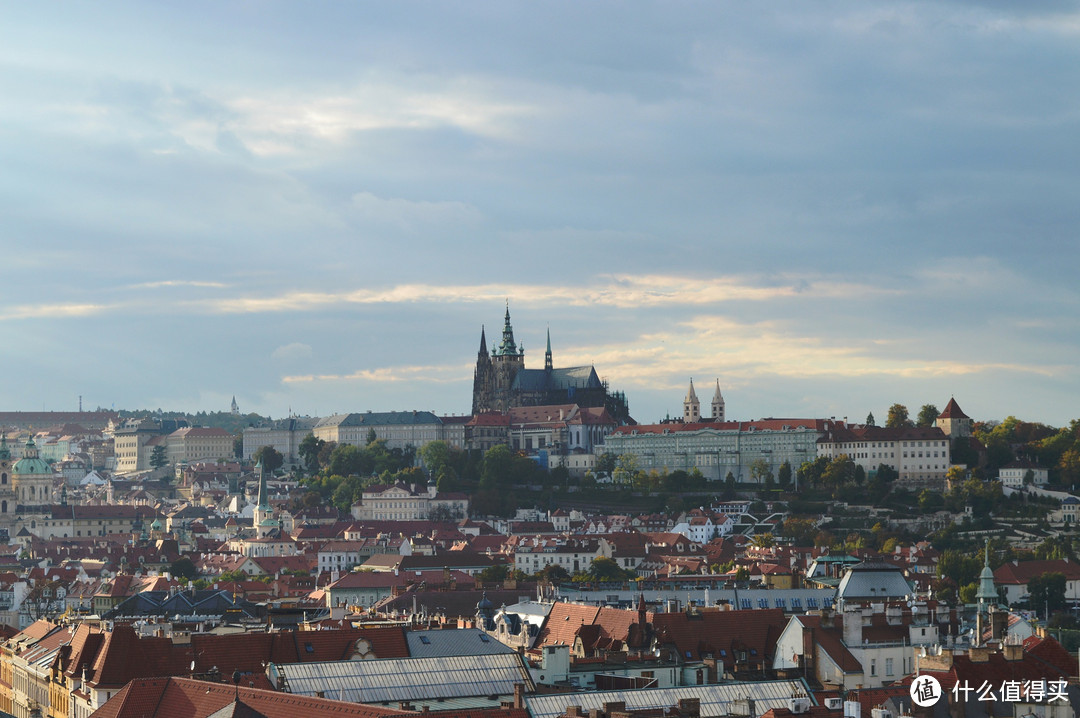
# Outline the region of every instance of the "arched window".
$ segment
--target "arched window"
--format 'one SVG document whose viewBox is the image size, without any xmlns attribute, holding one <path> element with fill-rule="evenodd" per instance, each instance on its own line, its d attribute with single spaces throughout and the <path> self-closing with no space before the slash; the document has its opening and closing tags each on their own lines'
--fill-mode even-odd
<svg viewBox="0 0 1080 718">
<path fill-rule="evenodd" d="M 0 513 L 4 513 L 6 514 L 8 509 L 8 505 L 6 500 L 2 500 L 4 501 L 0 501 Z"/>
<path fill-rule="evenodd" d="M 2 473 L 0 473 L 0 485 L 6 485 L 8 482 L 8 476 L 6 472 Z"/>
</svg>

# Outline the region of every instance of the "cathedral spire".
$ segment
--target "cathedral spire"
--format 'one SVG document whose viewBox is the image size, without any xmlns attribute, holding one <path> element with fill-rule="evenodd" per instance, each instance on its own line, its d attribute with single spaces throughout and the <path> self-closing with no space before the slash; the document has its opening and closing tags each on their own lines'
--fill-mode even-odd
<svg viewBox="0 0 1080 718">
<path fill-rule="evenodd" d="M 482 355 L 487 355 L 487 349 L 485 329 L 484 325 L 482 325 L 482 329 L 480 341 L 479 354 Z"/>
<path fill-rule="evenodd" d="M 551 345 L 550 334 L 550 328 L 548 328 L 547 333 L 547 342 L 545 356 L 545 370 L 549 371 L 553 369 L 553 365 Z"/>
<path fill-rule="evenodd" d="M 501 356 L 510 356 L 518 354 L 517 346 L 514 339 L 507 300 L 507 305 L 504 320 L 503 337 L 498 349 L 497 354 Z"/>
<path fill-rule="evenodd" d="M 725 421 L 725 403 L 720 388 L 718 379 L 717 378 L 715 392 L 712 401 L 712 417 L 714 421 Z"/>
<path fill-rule="evenodd" d="M 701 418 L 700 411 L 700 403 L 694 389 L 692 378 L 691 377 L 689 388 L 684 403 L 684 423 L 695 423 L 699 422 Z"/>
</svg>

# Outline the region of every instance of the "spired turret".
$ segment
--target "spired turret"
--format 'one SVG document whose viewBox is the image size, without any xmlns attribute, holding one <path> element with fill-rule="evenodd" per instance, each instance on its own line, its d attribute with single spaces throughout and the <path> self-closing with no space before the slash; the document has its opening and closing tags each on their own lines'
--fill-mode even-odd
<svg viewBox="0 0 1080 718">
<path fill-rule="evenodd" d="M 720 388 L 718 378 L 716 381 L 716 387 L 711 405 L 712 411 L 712 419 L 716 422 L 722 422 L 726 420 L 725 415 L 725 403 Z"/>
<path fill-rule="evenodd" d="M 683 419 L 684 423 L 695 423 L 699 422 L 701 418 L 700 411 L 700 403 L 695 391 L 692 378 L 691 378 L 688 391 L 684 401 L 684 412 Z"/>
</svg>

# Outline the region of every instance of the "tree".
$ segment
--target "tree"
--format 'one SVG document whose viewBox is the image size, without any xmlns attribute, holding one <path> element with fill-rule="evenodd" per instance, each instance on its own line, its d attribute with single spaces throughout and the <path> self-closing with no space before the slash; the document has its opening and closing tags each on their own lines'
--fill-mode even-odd
<svg viewBox="0 0 1080 718">
<path fill-rule="evenodd" d="M 1057 467 L 1060 473 L 1061 483 L 1070 484 L 1077 482 L 1080 477 L 1080 452 L 1076 449 L 1071 449 L 1066 451 L 1062 454 Z"/>
<path fill-rule="evenodd" d="M 613 473 L 617 465 L 618 457 L 613 453 L 604 453 L 597 456 L 595 467 L 595 475 L 602 476 L 610 477 Z"/>
<path fill-rule="evenodd" d="M 570 579 L 570 574 L 565 568 L 557 564 L 550 564 L 536 574 L 538 578 L 553 584 L 561 583 Z"/>
<path fill-rule="evenodd" d="M 319 457 L 321 451 L 325 445 L 324 441 L 315 437 L 313 433 L 309 433 L 300 443 L 298 447 L 298 454 L 304 462 L 306 467 L 311 472 L 315 472 L 320 468 Z"/>
<path fill-rule="evenodd" d="M 765 483 L 773 478 L 770 463 L 764 459 L 757 459 L 750 464 L 751 476 L 752 480 L 756 483 Z"/>
<path fill-rule="evenodd" d="M 631 577 L 630 573 L 621 568 L 615 560 L 607 557 L 600 556 L 593 560 L 588 571 L 588 576 L 590 580 L 597 582 L 609 582 L 624 581 Z"/>
<path fill-rule="evenodd" d="M 721 497 L 725 500 L 734 500 L 738 492 L 736 492 L 737 486 L 735 478 L 732 472 L 730 470 L 726 476 L 724 484 L 724 490 Z"/>
<path fill-rule="evenodd" d="M 491 448 L 485 453 L 483 468 L 481 474 L 480 489 L 487 490 L 494 489 L 501 484 L 510 482 L 513 460 L 513 456 L 509 447 L 502 443 Z"/>
<path fill-rule="evenodd" d="M 813 519 L 792 517 L 787 519 L 783 523 L 783 533 L 785 537 L 790 538 L 794 545 L 801 546 L 812 545 L 817 528 Z"/>
<path fill-rule="evenodd" d="M 617 483 L 623 483 L 632 484 L 636 476 L 639 472 L 637 460 L 636 456 L 632 454 L 625 454 L 618 457 L 617 466 L 612 474 L 613 480 Z"/>
<path fill-rule="evenodd" d="M 782 489 L 786 490 L 790 487 L 792 478 L 792 469 L 791 464 L 786 460 L 779 468 L 777 477 L 779 485 Z"/>
<path fill-rule="evenodd" d="M 750 544 L 758 548 L 770 548 L 776 545 L 776 541 L 775 536 L 770 532 L 760 534 L 756 534 L 750 539 Z"/>
<path fill-rule="evenodd" d="M 1028 583 L 1028 590 L 1029 594 L 1028 607 L 1038 612 L 1042 612 L 1045 620 L 1049 618 L 1049 614 L 1057 610 L 1064 610 L 1067 606 L 1065 597 L 1066 583 L 1066 578 L 1064 574 L 1059 572 L 1050 572 L 1031 578 Z"/>
<path fill-rule="evenodd" d="M 253 458 L 257 463 L 262 462 L 263 471 L 270 475 L 284 464 L 284 456 L 271 446 L 262 446 L 253 454 Z"/>
<path fill-rule="evenodd" d="M 889 409 L 886 424 L 886 428 L 901 428 L 913 426 L 909 418 L 909 413 L 907 407 L 898 403 L 894 403 Z"/>
<path fill-rule="evenodd" d="M 233 458 L 238 460 L 242 459 L 243 455 L 243 439 L 242 435 L 237 435 L 239 436 L 234 437 L 233 444 Z"/>
<path fill-rule="evenodd" d="M 928 428 L 934 426 L 940 412 L 934 404 L 926 404 L 921 407 L 916 420 L 916 426 L 924 428 Z"/>
<path fill-rule="evenodd" d="M 351 444 L 340 444 L 335 446 L 330 455 L 327 469 L 331 475 L 350 476 L 354 475 L 369 474 L 374 466 L 369 456 L 364 456 L 364 451 Z"/>
<path fill-rule="evenodd" d="M 450 446 L 444 441 L 439 440 L 430 442 L 423 447 L 420 453 L 424 465 L 433 476 L 438 474 L 441 469 L 450 464 Z"/>
<path fill-rule="evenodd" d="M 164 445 L 159 444 L 151 451 L 150 462 L 151 467 L 155 469 L 160 469 L 166 466 L 168 463 L 167 451 Z"/>
<path fill-rule="evenodd" d="M 182 556 L 172 563 L 169 570 L 172 576 L 178 578 L 183 577 L 189 580 L 195 580 L 198 576 L 197 570 L 191 559 L 186 556 Z"/>
<path fill-rule="evenodd" d="M 856 465 L 852 459 L 845 454 L 837 457 L 828 463 L 821 475 L 821 481 L 828 487 L 832 489 L 834 493 L 846 485 L 854 483 L 856 471 Z"/>
<path fill-rule="evenodd" d="M 868 413 L 868 414 L 865 422 L 866 426 L 876 426 L 875 420 L 874 416 L 872 412 Z"/>
</svg>

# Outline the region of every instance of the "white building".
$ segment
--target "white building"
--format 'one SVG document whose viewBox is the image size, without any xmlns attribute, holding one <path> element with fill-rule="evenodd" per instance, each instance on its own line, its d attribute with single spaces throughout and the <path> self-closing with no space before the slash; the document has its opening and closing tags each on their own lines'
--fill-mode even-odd
<svg viewBox="0 0 1080 718">
<path fill-rule="evenodd" d="M 911 427 L 893 428 L 853 425 L 833 422 L 824 436 L 817 442 L 817 455 L 831 460 L 846 455 L 869 474 L 877 470 L 880 465 L 886 465 L 898 472 L 900 483 L 917 486 L 943 486 L 946 474 L 951 465 L 949 438 L 937 427 L 929 428 Z"/>
<path fill-rule="evenodd" d="M 453 519 L 468 518 L 468 496 L 462 493 L 438 493 L 434 484 L 424 487 L 414 484 L 410 486 L 400 482 L 392 485 L 372 485 L 363 490 L 361 502 L 352 506 L 352 515 L 357 521 L 373 520 L 412 521 L 430 519 L 433 515 L 437 518 Z"/>
<path fill-rule="evenodd" d="M 259 449 L 265 446 L 271 446 L 284 457 L 286 465 L 294 465 L 300 463 L 299 446 L 306 436 L 312 433 L 318 420 L 310 417 L 290 417 L 290 418 L 276 421 L 264 422 L 259 425 L 245 428 L 243 434 L 243 458 L 250 460 Z"/>
<path fill-rule="evenodd" d="M 666 471 L 699 469 L 710 480 L 724 480 L 729 473 L 739 482 L 752 482 L 751 467 L 763 461 L 775 478 L 784 463 L 788 463 L 794 473 L 804 462 L 814 460 L 818 454 L 818 441 L 836 422 L 825 419 L 764 419 L 744 422 L 709 421 L 626 426 L 620 427 L 611 433 L 597 452 L 634 456 L 640 469 Z"/>
<path fill-rule="evenodd" d="M 999 468 L 999 479 L 1004 487 L 1019 489 L 1025 485 L 1025 477 L 1031 472 L 1032 484 L 1036 486 L 1045 486 L 1048 482 L 1048 469 L 1029 461 L 1015 461 Z"/>
</svg>

